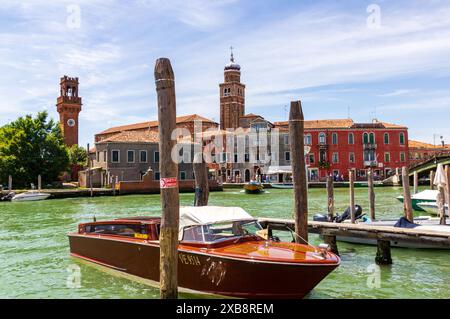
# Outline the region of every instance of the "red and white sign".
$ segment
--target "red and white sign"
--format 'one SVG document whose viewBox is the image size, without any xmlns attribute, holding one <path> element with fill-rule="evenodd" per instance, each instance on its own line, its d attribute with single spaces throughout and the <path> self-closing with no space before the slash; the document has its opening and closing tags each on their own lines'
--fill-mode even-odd
<svg viewBox="0 0 450 319">
<path fill-rule="evenodd" d="M 160 181 L 160 187 L 161 189 L 168 188 L 174 188 L 178 187 L 178 182 L 176 177 L 172 177 L 174 178 L 161 178 Z"/>
</svg>

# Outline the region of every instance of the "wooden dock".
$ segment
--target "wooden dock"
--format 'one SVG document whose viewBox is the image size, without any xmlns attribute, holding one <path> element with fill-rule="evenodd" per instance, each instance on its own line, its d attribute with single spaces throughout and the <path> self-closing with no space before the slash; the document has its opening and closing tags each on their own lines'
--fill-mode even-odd
<svg viewBox="0 0 450 319">
<path fill-rule="evenodd" d="M 336 237 L 341 237 L 368 240 L 373 240 L 377 242 L 378 250 L 376 259 L 380 264 L 389 263 L 391 242 L 396 243 L 403 242 L 411 245 L 415 244 L 417 245 L 428 246 L 438 249 L 450 249 L 450 225 L 448 231 L 440 231 L 410 228 L 404 228 L 389 226 L 383 226 L 359 223 L 355 224 L 347 223 L 336 223 L 328 222 L 308 221 L 308 232 L 324 236 L 324 240 L 331 243 L 336 242 Z M 268 228 L 274 230 L 293 230 L 295 225 L 294 220 L 269 218 L 260 218 L 259 221 L 264 228 Z"/>
</svg>

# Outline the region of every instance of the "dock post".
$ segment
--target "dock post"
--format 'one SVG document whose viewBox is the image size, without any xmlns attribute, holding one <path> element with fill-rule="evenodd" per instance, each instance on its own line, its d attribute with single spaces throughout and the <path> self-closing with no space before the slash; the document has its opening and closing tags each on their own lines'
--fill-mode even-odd
<svg viewBox="0 0 450 319">
<path fill-rule="evenodd" d="M 42 187 L 42 179 L 40 173 L 38 176 L 38 191 L 41 191 Z"/>
<path fill-rule="evenodd" d="M 194 206 L 207 206 L 208 204 L 209 191 L 208 178 L 208 169 L 207 164 L 203 157 L 203 153 L 202 152 L 195 154 L 193 166 L 195 178 L 195 201 Z"/>
<path fill-rule="evenodd" d="M 327 194 L 328 202 L 327 206 L 328 216 L 328 222 L 332 222 L 334 219 L 334 184 L 333 177 L 329 175 L 327 177 Z"/>
<path fill-rule="evenodd" d="M 417 171 L 415 171 L 414 174 L 414 194 L 417 194 L 418 192 L 419 180 L 419 176 Z"/>
<path fill-rule="evenodd" d="M 433 190 L 434 190 L 434 185 L 435 173 L 432 169 L 430 172 L 430 189 Z"/>
<path fill-rule="evenodd" d="M 339 256 L 338 248 L 337 243 L 336 236 L 334 235 L 323 235 L 323 241 L 330 246 L 330 251 Z"/>
<path fill-rule="evenodd" d="M 308 243 L 308 203 L 306 183 L 305 154 L 304 153 L 304 118 L 301 103 L 301 101 L 292 101 L 290 106 L 289 125 L 289 133 L 290 147 L 294 189 L 294 207 L 295 229 L 295 237 L 297 243 Z"/>
<path fill-rule="evenodd" d="M 92 179 L 91 162 L 89 151 L 90 147 L 89 143 L 87 143 L 87 163 L 88 169 L 89 183 L 87 186 L 86 184 L 87 188 L 89 184 L 90 191 L 90 196 L 93 197 Z"/>
<path fill-rule="evenodd" d="M 12 177 L 13 176 L 9 175 L 8 180 L 8 191 L 10 192 L 12 191 L 13 181 Z"/>
<path fill-rule="evenodd" d="M 356 220 L 355 211 L 355 201 L 354 182 L 354 174 L 353 170 L 350 170 L 349 173 L 349 184 L 350 202 L 350 207 L 351 219 L 351 223 L 353 223 L 354 224 Z"/>
<path fill-rule="evenodd" d="M 437 201 L 436 201 L 438 208 L 438 212 L 440 219 L 440 225 L 445 225 L 446 223 L 445 207 L 446 197 L 446 187 L 448 187 L 447 180 L 447 175 L 444 170 L 442 164 L 438 164 L 437 172 L 436 177 L 438 177 L 434 182 L 434 183 L 437 187 L 438 192 Z M 443 172 L 445 176 L 440 176 Z"/>
<path fill-rule="evenodd" d="M 111 183 L 113 191 L 113 196 L 116 196 L 116 177 L 113 175 L 111 175 Z"/>
<path fill-rule="evenodd" d="M 161 299 L 176 299 L 178 296 L 178 249 L 179 215 L 178 165 L 171 157 L 171 153 L 177 142 L 171 138 L 172 133 L 176 128 L 176 107 L 175 82 L 173 70 L 169 59 L 165 58 L 160 58 L 156 61 L 154 73 L 158 102 L 159 140 L 160 165 L 159 163 L 162 213 L 160 236 L 160 295 Z"/>
<path fill-rule="evenodd" d="M 375 199 L 374 182 L 373 171 L 370 167 L 368 174 L 368 187 L 369 199 L 370 217 L 372 221 L 375 221 Z"/>
<path fill-rule="evenodd" d="M 376 256 L 375 261 L 378 265 L 388 265 L 392 264 L 391 252 L 390 247 L 390 241 L 386 240 L 378 240 L 377 243 L 377 252 Z"/>
<path fill-rule="evenodd" d="M 402 170 L 402 183 L 403 187 L 404 203 L 404 214 L 406 218 L 407 218 L 409 222 L 413 223 L 413 212 L 411 196 L 410 189 L 409 180 L 409 176 L 407 167 L 403 167 Z"/>
</svg>

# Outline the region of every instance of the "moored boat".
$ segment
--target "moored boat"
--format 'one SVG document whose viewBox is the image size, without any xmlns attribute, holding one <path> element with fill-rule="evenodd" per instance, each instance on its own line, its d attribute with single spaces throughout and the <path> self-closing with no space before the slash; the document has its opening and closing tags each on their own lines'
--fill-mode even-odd
<svg viewBox="0 0 450 319">
<path fill-rule="evenodd" d="M 293 183 L 274 183 L 270 184 L 272 188 L 281 189 L 293 189 Z"/>
<path fill-rule="evenodd" d="M 421 202 L 417 204 L 421 209 L 428 213 L 432 215 L 439 215 L 439 213 L 438 206 L 436 202 Z M 448 204 L 445 204 L 445 213 L 448 218 L 449 216 L 449 209 Z"/>
<path fill-rule="evenodd" d="M 244 185 L 244 189 L 247 194 L 259 194 L 263 192 L 264 190 L 262 183 L 255 181 L 250 181 Z"/>
<path fill-rule="evenodd" d="M 180 242 L 178 248 L 178 283 L 181 291 L 196 292 L 233 297 L 254 298 L 302 298 L 333 270 L 340 264 L 339 257 L 329 252 L 327 247 L 316 248 L 312 246 L 293 243 L 271 241 L 262 237 L 265 233 L 260 224 L 241 208 L 207 207 L 185 207 L 180 209 Z M 159 230 L 161 221 L 159 217 L 136 217 L 79 224 L 77 232 L 69 234 L 70 248 L 71 255 L 93 263 L 155 283 L 159 282 Z"/>
<path fill-rule="evenodd" d="M 427 190 L 420 192 L 411 196 L 412 204 L 414 210 L 419 211 L 424 211 L 424 209 L 419 206 L 418 203 L 427 202 L 436 202 L 436 199 L 438 195 L 438 191 L 436 190 Z M 398 196 L 397 199 L 401 202 L 403 203 L 403 196 Z"/>
<path fill-rule="evenodd" d="M 11 198 L 11 201 L 19 202 L 20 201 L 35 201 L 44 200 L 51 196 L 51 194 L 39 192 L 40 191 L 29 191 L 27 192 L 26 192 L 18 194 Z"/>
</svg>

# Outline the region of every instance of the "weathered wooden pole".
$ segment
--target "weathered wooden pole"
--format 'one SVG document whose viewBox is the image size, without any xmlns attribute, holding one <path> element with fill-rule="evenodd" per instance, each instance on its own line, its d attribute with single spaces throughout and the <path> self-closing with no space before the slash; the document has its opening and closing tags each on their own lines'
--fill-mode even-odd
<svg viewBox="0 0 450 319">
<path fill-rule="evenodd" d="M 197 153 L 194 157 L 194 161 L 193 165 L 195 178 L 195 199 L 194 206 L 207 206 L 208 204 L 209 191 L 208 178 L 208 169 L 206 161 L 204 161 L 203 157 L 203 153 Z"/>
<path fill-rule="evenodd" d="M 414 174 L 414 194 L 417 194 L 418 192 L 419 180 L 419 176 L 417 171 L 415 171 Z"/>
<path fill-rule="evenodd" d="M 448 207 L 447 205 L 447 210 L 450 217 L 450 165 L 447 165 L 445 169 L 446 183 L 447 187 L 446 200 Z"/>
<path fill-rule="evenodd" d="M 374 181 L 373 170 L 371 169 L 369 169 L 368 176 L 368 187 L 369 203 L 370 217 L 372 221 L 375 221 L 375 198 Z"/>
<path fill-rule="evenodd" d="M 327 194 L 328 202 L 327 206 L 328 216 L 328 221 L 331 222 L 334 220 L 334 184 L 333 177 L 329 175 L 327 177 Z"/>
<path fill-rule="evenodd" d="M 13 183 L 12 185 L 13 181 L 12 177 L 13 176 L 9 175 L 8 180 L 8 191 L 10 192 L 12 191 Z"/>
<path fill-rule="evenodd" d="M 90 147 L 89 143 L 88 142 L 87 145 L 87 154 L 88 168 L 89 184 L 87 186 L 89 185 L 90 191 L 90 196 L 93 197 L 92 177 L 91 162 L 89 151 Z"/>
<path fill-rule="evenodd" d="M 434 190 L 434 185 L 435 173 L 432 169 L 430 172 L 430 189 L 433 190 Z"/>
<path fill-rule="evenodd" d="M 42 187 L 42 179 L 40 173 L 38 176 L 38 190 L 41 191 Z"/>
<path fill-rule="evenodd" d="M 438 205 L 438 214 L 440 218 L 440 225 L 444 225 L 446 224 L 445 205 L 445 188 L 442 186 L 438 186 L 437 207 Z"/>
<path fill-rule="evenodd" d="M 306 174 L 304 148 L 304 118 L 301 103 L 301 101 L 292 101 L 290 106 L 289 125 L 289 131 L 290 149 L 292 168 L 292 175 L 294 187 L 294 205 L 295 233 L 296 242 L 307 244 L 308 242 L 308 201 L 306 183 Z"/>
<path fill-rule="evenodd" d="M 392 264 L 391 252 L 390 247 L 390 241 L 388 240 L 378 240 L 377 243 L 377 252 L 375 260 L 378 265 L 388 265 Z"/>
<path fill-rule="evenodd" d="M 404 212 L 405 218 L 407 218 L 409 222 L 413 223 L 413 211 L 411 197 L 409 181 L 409 175 L 407 167 L 403 167 L 402 170 L 402 183 L 403 187 L 404 207 Z"/>
<path fill-rule="evenodd" d="M 350 203 L 350 207 L 351 219 L 351 223 L 355 223 L 356 219 L 355 206 L 355 199 L 354 180 L 354 174 L 353 170 L 350 170 L 349 173 L 349 183 Z"/>
<path fill-rule="evenodd" d="M 154 72 L 158 102 L 159 137 L 160 169 L 160 179 L 162 212 L 160 236 L 160 295 L 161 299 L 176 299 L 178 296 L 178 254 L 179 210 L 178 164 L 171 157 L 171 153 L 177 142 L 171 139 L 172 132 L 176 129 L 176 105 L 174 73 L 169 59 L 165 58 L 161 58 L 156 61 Z"/>
</svg>

